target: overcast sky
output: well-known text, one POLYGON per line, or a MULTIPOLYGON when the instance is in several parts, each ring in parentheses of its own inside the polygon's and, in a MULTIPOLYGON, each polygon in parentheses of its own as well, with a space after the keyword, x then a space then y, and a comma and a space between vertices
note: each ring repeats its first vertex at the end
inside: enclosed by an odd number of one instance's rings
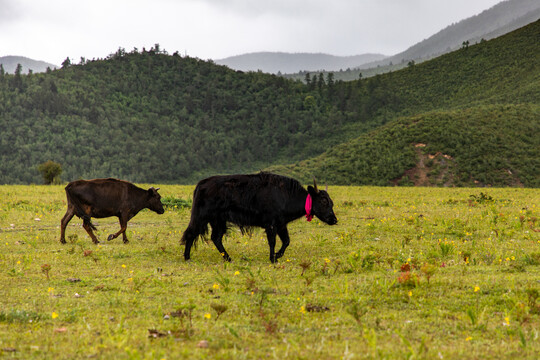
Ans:
POLYGON ((365 53, 378 53, 392 55, 402 51, 453 23, 477 14, 493 6, 503 0, 203 0, 0 0, 0 56, 18 55, 59 65, 67 56, 77 63, 82 56, 88 59, 105 57, 122 47, 127 50, 149 48, 157 43, 171 54, 176 51, 203 59, 218 59, 250 52, 265 51, 326 53, 336 55, 355 55, 365 53))

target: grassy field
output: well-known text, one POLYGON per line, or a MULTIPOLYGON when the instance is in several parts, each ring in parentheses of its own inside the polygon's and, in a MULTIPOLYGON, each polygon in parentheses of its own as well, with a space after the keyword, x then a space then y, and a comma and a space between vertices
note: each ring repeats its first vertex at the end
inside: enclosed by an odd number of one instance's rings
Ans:
POLYGON ((323 359, 479 359, 536 359, 540 351, 540 189, 478 189, 329 187, 339 224, 331 227, 315 219, 311 224, 302 219, 290 224, 291 244, 281 262, 274 266, 268 262, 268 248, 263 231, 257 229, 249 237, 232 228, 224 243, 234 262, 226 264, 212 244, 200 242, 189 263, 184 262, 179 239, 189 219, 190 208, 174 207, 175 199, 190 200, 193 186, 161 186, 160 192, 172 204, 162 216, 145 210, 129 222, 127 246, 119 238, 108 243, 105 237, 119 228, 116 218, 94 220, 101 244, 94 246, 76 217, 67 228, 67 245, 59 244, 59 225, 66 208, 63 186, 0 186, 0 358, 41 359, 109 358, 122 359, 177 359, 181 358, 258 359, 264 358, 323 359))

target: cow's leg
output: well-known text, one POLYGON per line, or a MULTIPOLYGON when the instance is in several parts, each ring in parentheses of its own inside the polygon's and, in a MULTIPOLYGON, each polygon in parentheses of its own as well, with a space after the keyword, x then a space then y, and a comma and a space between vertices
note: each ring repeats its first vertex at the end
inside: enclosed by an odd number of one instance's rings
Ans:
POLYGON ((123 235, 123 241, 124 243, 128 243, 129 241, 126 236, 125 232, 127 228, 128 218, 125 216, 119 216, 120 229, 117 233, 108 235, 108 241, 112 240, 116 238, 121 234, 123 235))
POLYGON ((288 231, 286 226, 279 230, 277 234, 278 234, 282 242, 282 246, 275 256, 276 260, 280 258, 284 255, 284 253, 290 242, 288 231))
POLYGON ((224 260, 230 262, 231 260, 230 256, 226 251, 222 243, 222 239, 226 231, 226 223, 221 221, 210 222, 212 229, 211 238, 214 244, 222 256, 224 260))
POLYGON ((83 219, 83 227, 87 232, 91 238, 94 244, 98 244, 99 242, 92 230, 93 226, 90 221, 90 220, 83 219))
POLYGON ((276 238, 276 230, 274 226, 265 229, 267 236, 269 246, 270 254, 270 262, 275 263, 277 259, 276 256, 275 252, 276 238))
POLYGON ((61 221, 61 234, 60 241, 63 245, 64 244, 66 243, 65 236, 65 230, 67 225, 73 217, 74 215, 74 209, 72 206, 68 206, 68 208, 64 216, 61 221))
POLYGON ((193 216, 188 226, 184 232, 180 241, 180 245, 185 245, 184 258, 186 261, 190 260, 190 251, 196 240, 200 235, 206 234, 208 222, 204 221, 199 221, 201 222, 194 221, 193 216))
POLYGON ((61 233, 60 242, 63 244, 67 243, 66 242, 65 237, 65 230, 67 226, 67 225, 73 217, 74 215, 74 209, 70 206, 68 206, 68 208, 66 212, 61 221, 61 233))
POLYGON ((193 228, 189 227, 184 231, 183 237, 182 235, 181 243, 185 243, 185 248, 184 257, 186 261, 190 259, 190 252, 191 248, 194 243, 195 240, 199 235, 193 228))

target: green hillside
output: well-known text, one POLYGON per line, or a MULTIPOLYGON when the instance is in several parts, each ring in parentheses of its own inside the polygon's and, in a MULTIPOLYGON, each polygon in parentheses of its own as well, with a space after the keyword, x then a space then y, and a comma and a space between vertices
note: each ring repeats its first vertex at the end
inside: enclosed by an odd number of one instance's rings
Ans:
POLYGON ((140 182, 193 182, 202 176, 219 172, 254 171, 280 160, 300 159, 322 153, 330 144, 337 144, 340 128, 329 125, 354 121, 333 109, 329 101, 321 97, 318 90, 308 90, 306 86, 277 76, 259 73, 241 73, 198 59, 166 54, 157 47, 147 51, 126 53, 122 48, 105 60, 83 61, 77 65, 64 63, 62 69, 43 74, 21 75, 0 74, 0 183, 20 183, 41 182, 36 166, 51 159, 63 165, 63 180, 113 176, 140 182))
POLYGON ((276 172, 291 175, 308 182, 311 176, 336 184, 404 185, 441 186, 519 186, 540 187, 540 105, 491 105, 451 111, 431 112, 400 119, 351 141, 335 147, 318 157, 293 165, 271 168, 276 172))
POLYGON ((446 185, 540 186, 540 45, 535 39, 540 38, 540 21, 500 38, 471 47, 379 78, 379 87, 393 100, 376 111, 391 110, 394 115, 400 111, 400 104, 406 104, 399 118, 382 127, 333 148, 318 157, 287 166, 270 168, 274 171, 293 175, 307 181, 313 175, 337 184, 362 184, 385 185, 395 184, 446 185))
MULTIPOLYGON (((344 150, 349 145, 333 146, 350 141, 383 125, 389 126, 376 131, 387 131, 395 120, 404 121, 409 117, 436 118, 435 113, 459 120, 462 113, 472 112, 479 125, 487 123, 483 117, 501 113, 504 121, 522 120, 503 109, 517 109, 529 119, 533 130, 537 129, 539 119, 536 105, 540 104, 540 20, 533 24, 501 37, 395 72, 353 82, 334 81, 332 76, 313 76, 307 84, 257 72, 243 73, 197 59, 168 54, 156 47, 149 50, 127 52, 121 49, 104 60, 88 61, 81 59, 80 65, 64 62, 62 69, 40 74, 0 74, 0 183, 21 183, 42 182, 36 169, 38 164, 51 160, 63 164, 63 181, 84 178, 114 176, 138 182, 193 183, 203 176, 219 173, 248 172, 316 157, 331 149, 321 157, 339 161, 338 152, 348 156, 344 150)), ((369 179, 352 172, 327 179, 332 182, 347 183, 391 184, 393 179, 402 177, 414 161, 409 157, 395 171, 369 179)), ((528 170, 504 165, 500 168, 514 174, 506 185, 538 186, 538 182, 530 178, 528 170)), ((492 175, 485 179, 470 172, 455 177, 457 184, 475 181, 497 184, 492 175)), ((407 158, 412 150, 404 147, 404 153, 387 148, 381 158, 407 158)), ((477 127, 478 136, 490 132, 507 140, 505 129, 477 127)), ((432 147, 443 140, 428 138, 421 141, 432 147)), ((410 134, 395 132, 393 139, 408 138, 410 134)), ((496 151, 488 147, 484 156, 493 157, 496 151)), ((442 152, 459 159, 455 149, 442 152)), ((302 177, 309 177, 313 169, 305 168, 302 177)), ((528 164, 525 158, 507 164, 528 164)), ((534 136, 530 131, 521 136, 534 136)))

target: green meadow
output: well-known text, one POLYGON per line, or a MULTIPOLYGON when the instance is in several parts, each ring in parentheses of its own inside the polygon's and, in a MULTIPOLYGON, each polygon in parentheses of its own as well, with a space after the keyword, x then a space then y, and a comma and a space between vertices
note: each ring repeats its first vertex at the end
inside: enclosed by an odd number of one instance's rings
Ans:
POLYGON ((212 243, 199 242, 190 262, 185 262, 179 240, 189 220, 192 186, 162 185, 160 191, 167 206, 163 216, 144 210, 128 223, 128 245, 117 239, 107 242, 107 235, 119 229, 117 218, 93 219, 101 243, 94 246, 76 217, 68 225, 65 245, 59 244, 60 220, 67 209, 63 186, 0 186, 0 359, 264 359, 480 359, 537 359, 540 349, 540 189, 458 188, 329 187, 339 224, 331 227, 315 219, 309 224, 304 218, 290 224, 291 243, 280 263, 270 265, 265 234, 258 228, 245 235, 233 227, 223 242, 233 261, 225 264, 212 243))

